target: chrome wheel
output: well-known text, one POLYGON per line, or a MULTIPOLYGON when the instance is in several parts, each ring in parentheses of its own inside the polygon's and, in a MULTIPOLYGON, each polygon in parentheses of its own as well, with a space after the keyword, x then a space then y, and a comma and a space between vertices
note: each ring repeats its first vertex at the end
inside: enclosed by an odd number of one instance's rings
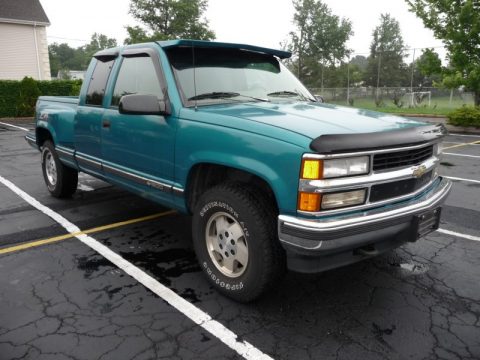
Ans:
POLYGON ((45 164, 45 170, 48 181, 52 186, 55 186, 57 182, 57 172, 55 160, 52 153, 48 150, 45 155, 45 160, 44 158, 45 164))
POLYGON ((232 278, 241 276, 246 270, 248 263, 248 246, 242 226, 230 215, 224 212, 217 212, 212 215, 209 220, 206 227, 206 243, 208 252, 212 261, 219 271, 224 275, 232 278))

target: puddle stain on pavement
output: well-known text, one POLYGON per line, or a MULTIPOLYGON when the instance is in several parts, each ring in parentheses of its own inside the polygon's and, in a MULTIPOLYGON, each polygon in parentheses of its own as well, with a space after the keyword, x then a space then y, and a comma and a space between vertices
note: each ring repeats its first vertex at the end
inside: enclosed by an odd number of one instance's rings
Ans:
POLYGON ((137 253, 131 252, 120 252, 119 254, 128 261, 146 270, 156 278, 164 285, 170 287, 172 284, 172 279, 177 278, 187 273, 192 273, 201 271, 193 251, 179 248, 175 248, 158 251, 145 250, 137 253))
MULTIPOLYGON (((179 294, 184 298, 193 303, 201 302, 199 297, 193 288, 176 289, 172 285, 174 279, 178 278, 187 273, 195 273, 201 271, 193 251, 179 248, 174 248, 158 251, 141 250, 138 252, 119 252, 120 256, 149 273, 161 283, 179 294)), ((114 265, 110 261, 100 256, 95 255, 93 256, 82 256, 77 258, 77 267, 84 272, 84 278, 89 279, 93 277, 95 273, 101 271, 103 267, 111 267, 114 265)), ((118 287, 112 288, 110 286, 103 289, 111 301, 112 297, 126 287, 118 287)))

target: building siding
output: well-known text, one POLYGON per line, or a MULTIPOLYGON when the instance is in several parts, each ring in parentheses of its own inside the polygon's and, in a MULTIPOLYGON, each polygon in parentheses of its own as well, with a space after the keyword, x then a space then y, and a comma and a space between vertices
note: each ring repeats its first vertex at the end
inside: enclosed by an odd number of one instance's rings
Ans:
POLYGON ((48 47, 45 26, 37 26, 7 23, 0 23, 0 79, 20 80, 27 75, 38 80, 51 80, 48 54, 48 47), (36 45, 38 50, 38 60, 37 55, 36 45))

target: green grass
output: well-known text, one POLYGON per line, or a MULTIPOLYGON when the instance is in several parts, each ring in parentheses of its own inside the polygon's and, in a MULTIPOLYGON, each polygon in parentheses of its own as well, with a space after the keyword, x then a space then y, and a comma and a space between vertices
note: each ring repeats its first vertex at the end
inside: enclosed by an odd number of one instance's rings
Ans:
MULTIPOLYGON (((437 98, 432 98, 430 108, 428 105, 428 100, 423 101, 426 103, 416 107, 412 107, 404 106, 400 108, 394 105, 393 101, 390 99, 384 99, 384 106, 378 108, 372 98, 361 98, 355 99, 353 107, 358 108, 396 114, 413 114, 436 115, 447 115, 454 110, 466 104, 461 99, 457 97, 453 99, 451 105, 448 97, 439 97, 437 98)), ((347 101, 327 101, 327 102, 339 105, 348 106, 347 101)), ((467 105, 473 105, 473 103, 467 103, 467 105)))

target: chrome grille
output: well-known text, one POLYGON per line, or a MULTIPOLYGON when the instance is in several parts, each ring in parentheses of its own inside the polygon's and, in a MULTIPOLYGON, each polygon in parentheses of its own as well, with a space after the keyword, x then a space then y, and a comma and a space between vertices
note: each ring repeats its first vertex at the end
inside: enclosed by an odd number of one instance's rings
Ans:
POLYGON ((374 155, 373 164, 373 170, 376 171, 391 169, 419 164, 433 156, 433 145, 429 145, 429 146, 421 148, 394 152, 390 153, 382 153, 374 155))
POLYGON ((372 203, 402 196, 407 195, 416 191, 424 187, 431 181, 433 173, 434 172, 430 171, 419 178, 416 178, 374 185, 371 188, 369 201, 372 203))

